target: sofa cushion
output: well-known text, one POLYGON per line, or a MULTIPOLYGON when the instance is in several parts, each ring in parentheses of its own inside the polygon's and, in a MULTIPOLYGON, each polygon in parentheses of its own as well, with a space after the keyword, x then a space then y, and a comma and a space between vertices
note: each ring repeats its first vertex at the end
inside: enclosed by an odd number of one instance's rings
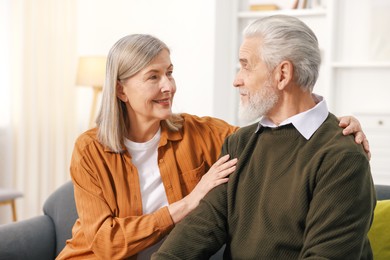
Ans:
POLYGON ((370 230, 368 234, 373 252, 374 258, 376 260, 386 259, 390 259, 390 204, 390 200, 381 200, 376 202, 377 204, 374 213, 374 219, 370 230))

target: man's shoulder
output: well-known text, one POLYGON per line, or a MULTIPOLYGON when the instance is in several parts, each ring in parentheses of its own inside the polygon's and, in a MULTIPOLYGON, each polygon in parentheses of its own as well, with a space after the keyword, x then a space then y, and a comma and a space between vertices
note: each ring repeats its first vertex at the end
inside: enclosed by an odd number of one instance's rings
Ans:
POLYGON ((353 136, 353 135, 344 136, 342 132, 343 130, 344 129, 339 126, 339 122, 337 118, 334 114, 330 113, 326 119, 316 132, 317 135, 313 136, 317 139, 323 139, 325 143, 326 142, 330 142, 336 144, 335 141, 340 140, 344 141, 347 143, 354 143, 353 136))
POLYGON ((234 138, 238 138, 251 135, 255 133, 257 128, 259 124, 258 122, 242 127, 231 136, 234 138))
POLYGON ((252 136, 256 133, 256 128, 257 130, 258 123, 255 123, 250 125, 239 128, 236 132, 227 137, 226 141, 228 146, 233 149, 241 149, 247 145, 252 136))
POLYGON ((365 154, 362 145, 356 144, 353 135, 348 135, 346 136, 342 134, 343 128, 339 127, 339 122, 336 116, 331 113, 330 112, 328 117, 315 133, 311 141, 312 143, 316 143, 319 149, 321 148, 322 151, 330 152, 336 155, 342 153, 358 153, 365 154))

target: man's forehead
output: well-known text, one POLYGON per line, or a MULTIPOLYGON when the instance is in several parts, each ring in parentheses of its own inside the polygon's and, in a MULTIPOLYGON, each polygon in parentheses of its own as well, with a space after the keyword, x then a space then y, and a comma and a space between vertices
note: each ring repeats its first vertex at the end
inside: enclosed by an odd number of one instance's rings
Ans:
POLYGON ((259 57, 260 44, 261 42, 259 37, 251 37, 249 38, 245 38, 242 43, 240 47, 239 54, 239 58, 240 62, 247 62, 256 59, 256 61, 259 57))

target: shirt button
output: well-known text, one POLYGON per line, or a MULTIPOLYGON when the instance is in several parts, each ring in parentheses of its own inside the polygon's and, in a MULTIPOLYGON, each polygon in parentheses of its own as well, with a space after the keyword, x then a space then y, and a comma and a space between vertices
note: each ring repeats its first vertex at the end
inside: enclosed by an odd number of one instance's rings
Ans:
POLYGON ((160 158, 159 163, 163 163, 164 161, 165 160, 161 159, 160 158))

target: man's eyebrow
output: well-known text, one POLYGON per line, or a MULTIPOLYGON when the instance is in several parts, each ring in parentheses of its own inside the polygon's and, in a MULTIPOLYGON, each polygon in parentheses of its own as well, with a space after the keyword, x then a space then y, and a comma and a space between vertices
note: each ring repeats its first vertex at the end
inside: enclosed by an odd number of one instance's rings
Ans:
POLYGON ((241 63, 248 63, 248 60, 245 58, 240 58, 239 61, 241 63))

